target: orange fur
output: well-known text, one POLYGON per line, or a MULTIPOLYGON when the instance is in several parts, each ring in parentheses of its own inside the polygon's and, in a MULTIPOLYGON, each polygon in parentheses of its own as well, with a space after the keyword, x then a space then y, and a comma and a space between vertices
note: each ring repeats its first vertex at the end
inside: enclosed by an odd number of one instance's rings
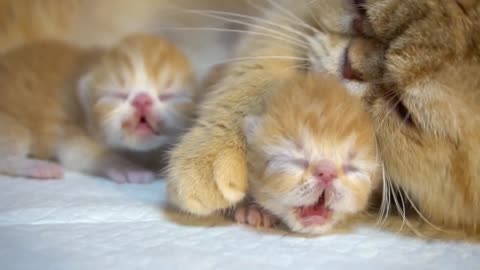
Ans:
MULTIPOLYGON (((246 186, 247 179, 243 177, 246 159, 244 138, 240 127, 244 116, 258 112, 265 93, 278 87, 278 79, 285 79, 306 69, 312 72, 326 72, 338 75, 352 93, 363 97, 374 124, 385 171, 386 181, 395 188, 402 189, 424 218, 440 227, 478 235, 480 189, 478 144, 479 122, 479 48, 480 4, 476 1, 451 1, 443 0, 423 1, 371 0, 361 7, 353 7, 350 1, 315 1, 308 4, 279 1, 280 7, 273 8, 264 18, 273 22, 270 29, 278 32, 264 31, 265 35, 245 39, 238 55, 252 59, 231 64, 222 80, 214 86, 213 93, 202 107, 198 121, 173 152, 170 167, 169 191, 173 203, 188 212, 203 215, 233 206, 244 197, 246 190, 234 188, 246 186), (227 164, 234 170, 238 170, 240 176, 235 179, 216 177, 217 155, 230 152, 235 162, 227 164), (352 33, 352 28, 360 34, 350 42, 348 34, 352 33), (233 187, 219 190, 218 183, 233 187), (286 14, 285 9, 292 13, 296 19, 286 14), (346 9, 340 3, 348 3, 346 9)), ((263 32, 260 28, 252 27, 256 31, 263 32)), ((403 212, 402 205, 396 205, 403 212)))

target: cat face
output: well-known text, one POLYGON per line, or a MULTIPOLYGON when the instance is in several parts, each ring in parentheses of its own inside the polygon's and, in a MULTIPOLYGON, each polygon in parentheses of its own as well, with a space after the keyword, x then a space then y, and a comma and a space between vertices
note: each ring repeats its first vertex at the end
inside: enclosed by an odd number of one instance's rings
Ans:
POLYGON ((91 69, 83 79, 80 85, 80 96, 84 103, 87 115, 93 127, 110 147, 139 151, 150 150, 171 143, 189 123, 192 118, 194 94, 194 82, 189 63, 181 52, 171 44, 156 37, 143 35, 136 35, 125 39, 105 54, 98 64, 91 69))
POLYGON ((290 84, 272 97, 263 116, 247 117, 245 131, 248 144, 248 159, 251 171, 250 180, 253 199, 264 208, 281 218, 293 231, 318 234, 327 232, 337 223, 348 216, 365 210, 368 205, 369 197, 378 184, 374 175, 377 169, 377 164, 373 128, 365 111, 356 99, 348 95, 338 82, 330 78, 303 82, 298 85, 290 84))
POLYGON ((369 1, 354 1, 355 18, 352 22, 352 28, 358 36, 345 42, 344 50, 339 55, 336 67, 329 70, 345 79, 347 87, 354 84, 361 89, 375 126, 379 146, 388 178, 407 192, 425 217, 436 224, 475 230, 476 226, 480 221, 480 177, 480 158, 478 152, 480 145, 477 134, 480 130, 480 100, 479 59, 480 3, 476 1, 406 1, 373 0, 369 1))

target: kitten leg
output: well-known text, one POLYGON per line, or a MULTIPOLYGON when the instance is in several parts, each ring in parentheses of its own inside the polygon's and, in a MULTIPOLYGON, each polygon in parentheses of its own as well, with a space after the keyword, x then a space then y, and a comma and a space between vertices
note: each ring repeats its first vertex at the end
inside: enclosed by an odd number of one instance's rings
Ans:
POLYGON ((209 215, 219 210, 231 207, 244 199, 248 187, 245 137, 242 128, 245 115, 255 113, 260 109, 263 103, 263 96, 267 94, 279 80, 273 82, 258 78, 269 78, 273 75, 264 72, 271 69, 274 74, 280 72, 287 77, 285 71, 293 70, 283 66, 279 67, 277 62, 262 62, 263 66, 257 70, 251 70, 251 67, 237 67, 236 71, 232 71, 231 77, 223 78, 220 83, 216 84, 208 100, 203 103, 195 126, 187 132, 171 152, 167 174, 169 201, 183 211, 198 215, 209 215), (238 74, 243 74, 239 78, 238 74))
POLYGON ((29 130, 20 124, 15 119, 0 113, 0 173, 6 175, 24 177, 36 179, 55 179, 63 177, 63 168, 59 165, 53 162, 29 158, 27 157, 30 150, 31 135, 29 130))
POLYGON ((63 168, 59 164, 52 162, 42 160, 30 159, 24 157, 12 156, 0 158, 0 173, 7 175, 14 176, 23 177, 41 180, 44 179, 58 179, 63 178, 63 168))
POLYGON ((279 220, 274 216, 253 203, 248 203, 239 206, 235 209, 234 216, 234 220, 239 223, 249 225, 255 227, 259 227, 270 228, 274 227, 278 224, 279 220))
POLYGON ((106 177, 117 183, 147 183, 153 181, 155 177, 154 173, 138 166, 107 149, 87 136, 80 135, 71 136, 62 143, 58 150, 58 157, 61 164, 69 169, 85 173, 106 177))

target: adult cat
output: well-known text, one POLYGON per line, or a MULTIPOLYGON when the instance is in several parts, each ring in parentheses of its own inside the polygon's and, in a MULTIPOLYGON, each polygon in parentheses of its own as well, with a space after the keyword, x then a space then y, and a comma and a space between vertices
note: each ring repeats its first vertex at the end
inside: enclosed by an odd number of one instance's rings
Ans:
POLYGON ((229 66, 223 79, 216 84, 208 100, 203 104, 198 121, 172 153, 169 174, 169 193, 171 201, 182 210, 199 215, 209 215, 218 210, 229 208, 243 199, 248 186, 245 158, 245 141, 241 128, 242 119, 259 108, 264 94, 278 86, 278 81, 298 72, 326 70, 340 75, 352 92, 362 96, 375 123, 378 146, 383 160, 387 183, 402 189, 426 219, 438 226, 478 234, 480 221, 480 151, 480 38, 480 1, 468 0, 432 0, 426 1, 406 0, 326 1, 287 1, 273 3, 274 7, 250 29, 263 34, 245 40, 243 48, 239 53, 245 60, 233 63, 229 66), (350 41, 334 33, 359 34, 350 41))

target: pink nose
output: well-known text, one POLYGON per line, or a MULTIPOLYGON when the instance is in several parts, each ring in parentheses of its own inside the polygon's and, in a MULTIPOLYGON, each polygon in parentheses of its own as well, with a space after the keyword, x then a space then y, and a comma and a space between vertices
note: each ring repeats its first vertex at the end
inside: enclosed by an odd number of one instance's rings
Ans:
POLYGON ((335 179, 338 177, 336 167, 334 163, 328 160, 321 160, 317 165, 317 167, 315 171, 315 176, 318 180, 322 182, 322 183, 329 184, 335 179))
POLYGON ((147 94, 145 93, 141 93, 137 95, 136 95, 134 99, 132 100, 131 104, 136 108, 141 111, 145 111, 147 109, 152 106, 153 102, 152 98, 147 94))

